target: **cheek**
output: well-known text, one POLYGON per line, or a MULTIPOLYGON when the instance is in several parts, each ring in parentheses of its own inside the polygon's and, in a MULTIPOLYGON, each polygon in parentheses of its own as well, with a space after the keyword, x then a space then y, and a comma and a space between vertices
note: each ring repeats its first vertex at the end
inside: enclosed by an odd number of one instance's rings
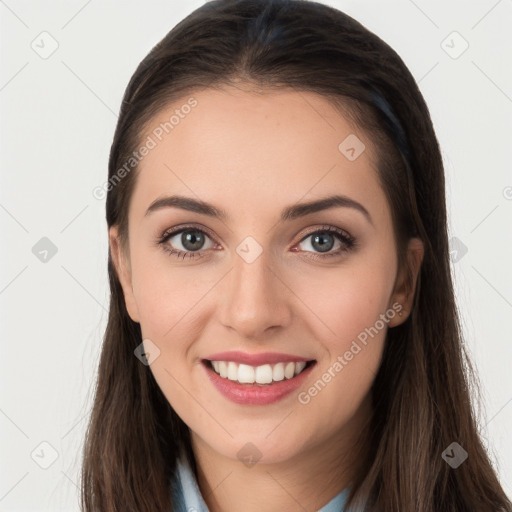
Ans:
MULTIPOLYGON (((133 288, 138 308, 143 339, 149 339, 158 347, 160 354, 151 365, 151 370, 160 388, 164 393, 167 399, 180 414, 186 417, 191 414, 190 391, 195 397, 199 392, 190 378, 193 358, 190 348, 195 340, 200 337, 205 327, 203 316, 199 316, 205 303, 202 299, 208 289, 212 288, 215 283, 204 279, 197 279, 197 268, 182 266, 173 262, 168 262, 165 257, 148 254, 145 258, 141 254, 133 259, 133 288)), ((204 411, 199 406, 192 416, 200 418, 204 411)))
POLYGON ((200 299, 205 294, 205 290, 212 287, 214 283, 208 286, 208 280, 197 278, 197 267, 184 265, 180 267, 174 260, 170 262, 166 260, 166 255, 147 254, 145 258, 143 253, 133 258, 133 289, 140 317, 141 328, 145 337, 163 340, 172 338, 176 339, 175 331, 183 329, 182 325, 189 325, 191 320, 194 316, 194 309, 200 308, 200 299))
POLYGON ((389 303, 394 280, 392 253, 388 260, 381 254, 377 258, 373 252, 370 258, 362 258, 323 275, 308 273, 295 283, 297 292, 312 311, 306 314, 312 319, 307 324, 314 329, 314 337, 324 349, 325 356, 319 362, 317 378, 310 388, 304 389, 299 402, 311 411, 322 411, 322 425, 335 424, 348 420, 355 412, 370 389, 380 364, 389 321, 394 315, 389 303), (332 403, 338 403, 341 407, 332 407, 332 403))
POLYGON ((387 260, 381 255, 376 257, 374 252, 358 259, 355 257, 336 268, 315 269, 310 272, 301 272, 299 277, 290 275, 288 281, 296 294, 306 306, 301 308, 310 319, 309 326, 317 325, 316 334, 323 341, 333 357, 362 332, 373 325, 388 308, 394 280, 392 258, 387 260))

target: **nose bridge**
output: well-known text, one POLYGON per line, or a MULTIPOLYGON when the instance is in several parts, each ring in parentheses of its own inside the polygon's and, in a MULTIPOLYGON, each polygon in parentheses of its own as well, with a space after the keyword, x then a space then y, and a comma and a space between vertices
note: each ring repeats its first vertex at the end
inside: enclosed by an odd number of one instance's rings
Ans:
POLYGON ((226 285, 222 319, 224 324, 238 331, 240 336, 246 338, 254 338, 259 336, 270 327, 281 326, 285 324, 289 318, 287 300, 286 288, 276 275, 276 271, 269 257, 270 251, 264 249, 249 239, 245 245, 242 241, 233 257, 233 270, 229 274, 226 285))

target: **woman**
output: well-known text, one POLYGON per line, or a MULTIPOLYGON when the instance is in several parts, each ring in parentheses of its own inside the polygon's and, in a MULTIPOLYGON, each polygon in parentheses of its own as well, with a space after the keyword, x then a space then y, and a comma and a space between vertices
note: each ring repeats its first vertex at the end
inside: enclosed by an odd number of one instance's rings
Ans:
POLYGON ((409 70, 389 46, 350 17, 333 8, 309 1, 219 0, 205 4, 180 23, 141 61, 126 90, 110 155, 107 206, 111 298, 109 318, 102 351, 95 399, 84 450, 81 505, 85 511, 144 510, 275 511, 512 511, 480 439, 470 398, 471 366, 463 350, 450 272, 442 159, 428 110, 409 70))

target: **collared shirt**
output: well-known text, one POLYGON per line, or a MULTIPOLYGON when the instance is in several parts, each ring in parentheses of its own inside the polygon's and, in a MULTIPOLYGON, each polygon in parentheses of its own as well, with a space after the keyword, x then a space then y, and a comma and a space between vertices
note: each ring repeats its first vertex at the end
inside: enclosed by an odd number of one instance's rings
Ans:
MULTIPOLYGON (((172 493, 174 506, 176 512, 210 512, 201 494, 196 478, 185 457, 178 459, 176 476, 172 484, 172 493)), ((317 512, 343 512, 345 508, 345 504, 350 490, 347 488, 342 491, 317 512)))

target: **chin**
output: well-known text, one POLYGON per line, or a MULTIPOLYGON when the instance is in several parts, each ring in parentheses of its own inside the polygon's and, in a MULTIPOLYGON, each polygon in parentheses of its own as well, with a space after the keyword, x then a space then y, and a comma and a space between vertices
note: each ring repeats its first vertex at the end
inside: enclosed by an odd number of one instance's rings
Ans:
POLYGON ((266 437, 272 429, 261 429, 257 435, 253 435, 241 434, 233 438, 225 439, 216 438, 211 440, 203 437, 203 441, 207 443, 212 450, 224 457, 240 461, 248 467, 252 467, 256 464, 277 464, 286 462, 296 457, 300 454, 306 443, 304 439, 299 440, 285 433, 279 436, 275 432, 266 437))

